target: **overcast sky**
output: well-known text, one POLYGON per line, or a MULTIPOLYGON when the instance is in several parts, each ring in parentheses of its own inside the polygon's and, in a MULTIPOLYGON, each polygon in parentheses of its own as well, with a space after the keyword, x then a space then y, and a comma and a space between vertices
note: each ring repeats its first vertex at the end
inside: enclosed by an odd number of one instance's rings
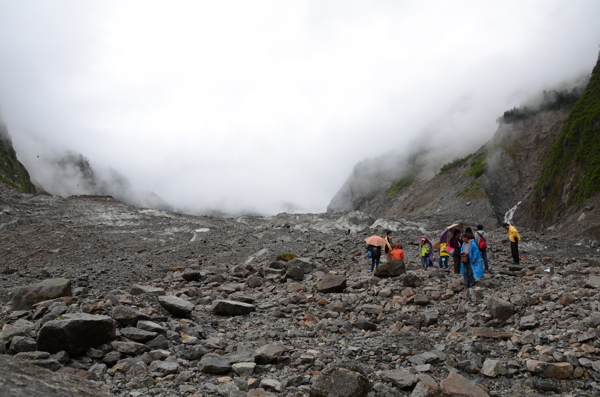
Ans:
POLYGON ((260 211, 268 215, 284 211, 322 212, 352 171, 354 165, 365 158, 409 151, 416 141, 438 143, 447 138, 480 144, 494 135, 496 118, 535 93, 592 71, 600 48, 600 0, 467 1, 301 0, 182 1, 0 0, 0 110, 8 126, 19 157, 36 177, 35 159, 43 159, 47 150, 71 150, 86 156, 95 167, 113 167, 143 189, 149 189, 178 207, 260 211))

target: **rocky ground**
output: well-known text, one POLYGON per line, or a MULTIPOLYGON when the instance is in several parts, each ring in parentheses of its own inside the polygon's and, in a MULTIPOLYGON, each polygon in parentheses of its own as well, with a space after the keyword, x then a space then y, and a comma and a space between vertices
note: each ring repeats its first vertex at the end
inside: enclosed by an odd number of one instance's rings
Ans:
POLYGON ((599 246, 595 240, 560 238, 521 230, 523 263, 512 267, 505 230, 494 225, 488 229, 491 270, 475 287, 466 290, 458 277, 442 269, 419 269, 417 235, 439 236, 442 226, 427 219, 374 219, 357 212, 228 219, 191 216, 126 206, 108 197, 78 197, 67 199, 45 195, 22 195, 1 187, 0 206, 0 294, 1 314, 0 352, 4 370, 0 377, 0 389, 11 395, 32 395, 50 384, 58 395, 69 395, 65 390, 87 389, 90 395, 143 396, 488 396, 541 395, 586 396, 600 395, 600 302, 600 273, 599 246), (362 240, 372 234, 382 234, 386 227, 395 231, 395 239, 405 247, 407 273, 397 277, 373 277, 362 240))

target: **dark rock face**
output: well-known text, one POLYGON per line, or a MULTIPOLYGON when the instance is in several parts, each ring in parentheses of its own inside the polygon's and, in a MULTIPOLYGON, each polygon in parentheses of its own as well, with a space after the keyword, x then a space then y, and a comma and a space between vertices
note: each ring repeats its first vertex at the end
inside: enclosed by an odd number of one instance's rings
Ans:
POLYGON ((32 309, 34 304, 47 300, 71 295, 71 281, 63 278, 45 280, 38 284, 18 288, 13 297, 13 310, 27 310, 32 309))
POLYGON ((64 350, 70 355, 77 355, 85 352, 89 349, 114 340, 116 336, 116 331, 113 319, 108 316, 80 313, 76 314, 65 314, 61 320, 48 321, 40 330, 37 337, 37 342, 38 350, 54 353, 64 350))
POLYGON ((3 355, 0 355, 0 388, 1 394, 5 396, 16 397, 46 396, 49 397, 109 397, 111 395, 103 385, 77 377, 55 373, 47 369, 38 367, 18 359, 3 355))

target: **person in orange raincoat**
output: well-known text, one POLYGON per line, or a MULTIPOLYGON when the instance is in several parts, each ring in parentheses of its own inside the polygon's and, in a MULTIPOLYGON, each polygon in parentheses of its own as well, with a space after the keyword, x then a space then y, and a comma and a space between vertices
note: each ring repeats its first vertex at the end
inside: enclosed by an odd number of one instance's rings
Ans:
POLYGON ((402 246, 398 243, 396 243, 393 250, 390 253, 392 260, 395 260, 400 259, 404 260, 405 256, 404 255, 404 251, 402 250, 402 246))

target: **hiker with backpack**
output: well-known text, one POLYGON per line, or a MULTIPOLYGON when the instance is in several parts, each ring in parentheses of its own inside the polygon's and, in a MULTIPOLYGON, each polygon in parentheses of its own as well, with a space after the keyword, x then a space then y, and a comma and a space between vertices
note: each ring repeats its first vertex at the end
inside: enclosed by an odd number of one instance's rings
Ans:
POLYGON ((485 270, 489 272, 488 260, 487 255, 488 239, 488 235, 483 229, 483 225, 480 224, 476 226, 478 230, 475 234, 475 240, 480 250, 485 270))

